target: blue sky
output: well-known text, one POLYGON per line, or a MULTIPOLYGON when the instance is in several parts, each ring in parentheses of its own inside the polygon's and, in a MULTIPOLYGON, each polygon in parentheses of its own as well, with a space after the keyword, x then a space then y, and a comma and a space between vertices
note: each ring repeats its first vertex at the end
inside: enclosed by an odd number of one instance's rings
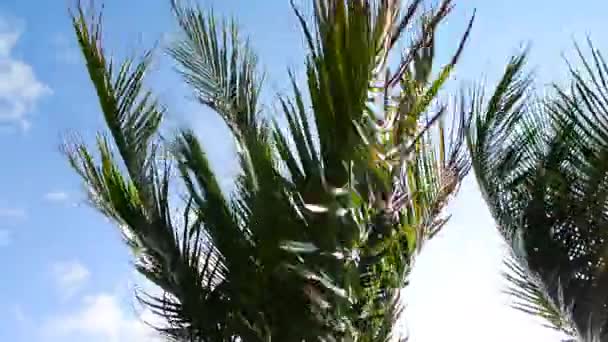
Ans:
MULTIPOLYGON (((147 341, 148 330, 137 320, 147 312, 136 313, 131 296, 134 278, 128 253, 115 229, 85 203, 82 188, 59 152, 62 135, 75 131, 88 140, 103 126, 95 98, 76 47, 64 1, 46 0, 3 0, 0 4, 0 150, 5 161, 0 168, 0 280, 0 341, 108 341, 112 342, 147 341)), ((408 300, 407 318, 412 340, 420 342, 448 341, 556 341, 556 335, 529 318, 506 307, 508 298, 500 294, 503 284, 499 275, 502 252, 501 241, 473 183, 469 180, 451 206, 452 220, 438 238, 432 242, 419 258, 407 296, 408 300)), ((532 47, 531 65, 544 82, 563 76, 562 52, 572 51, 572 38, 583 39, 589 32, 601 50, 608 43, 602 33, 608 4, 600 0, 587 0, 584 7, 565 0, 461 0, 439 36, 440 58, 447 58, 473 9, 477 7, 478 17, 470 43, 457 72, 458 81, 494 80, 509 55, 528 41, 532 47)), ((221 13, 236 15, 257 49, 268 76, 267 92, 284 91, 288 67, 301 71, 302 42, 287 0, 201 0, 221 13)), ((106 47, 118 56, 137 52, 158 40, 164 41, 174 28, 168 9, 169 0, 105 0, 106 47)), ((171 72, 168 61, 160 56, 149 83, 170 108, 169 129, 185 123, 193 125, 209 145, 212 158, 220 171, 228 176, 234 171, 230 145, 217 118, 188 102, 188 93, 171 72)))

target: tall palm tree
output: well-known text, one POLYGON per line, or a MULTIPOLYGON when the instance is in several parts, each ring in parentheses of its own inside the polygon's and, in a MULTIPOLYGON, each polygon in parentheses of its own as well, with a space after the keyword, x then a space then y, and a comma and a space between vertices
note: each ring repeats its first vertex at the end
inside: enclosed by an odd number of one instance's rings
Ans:
POLYGON ((496 94, 485 103, 480 92, 471 105, 476 117, 470 131, 469 144, 472 153, 473 167, 482 192, 503 236, 511 248, 512 256, 507 262, 509 269, 506 276, 510 283, 510 293, 516 297, 515 307, 546 319, 549 326, 567 333, 576 341, 608 341, 608 270, 604 261, 608 248, 608 162, 608 66, 599 52, 590 43, 591 53, 588 57, 576 46, 581 65, 580 70, 569 64, 571 83, 566 87, 556 84, 547 98, 539 99, 533 96, 530 78, 522 73, 525 56, 518 57, 498 85, 496 94))
POLYGON ((241 171, 230 194, 222 191, 203 147, 192 130, 183 131, 167 145, 157 132, 167 111, 142 84, 153 54, 145 53, 141 59, 118 62, 106 56, 102 43, 100 17, 79 7, 72 13, 74 28, 110 134, 99 134, 95 154, 80 141, 66 145, 68 160, 87 186, 91 201, 99 211, 116 222, 134 253, 137 270, 161 289, 163 295, 139 294, 140 300, 167 321, 159 330, 176 341, 387 341, 393 337, 394 323, 401 311, 398 291, 405 285, 415 255, 448 220, 441 211, 471 166, 464 150, 464 113, 454 109, 452 128, 446 128, 444 114, 449 111, 438 96, 460 56, 473 22, 472 18, 449 64, 433 72, 435 31, 454 6, 450 0, 423 12, 421 0, 411 1, 407 6, 400 0, 316 0, 310 17, 293 7, 308 45, 306 86, 302 87, 291 77, 293 95, 279 98, 280 113, 264 112, 259 102, 262 83, 255 53, 242 38, 234 21, 217 19, 210 11, 172 1, 172 10, 183 35, 167 49, 200 104, 213 110, 226 124, 236 144, 241 171), (397 43, 407 36, 412 41, 399 60, 395 59, 397 43), (280 125, 275 117, 285 118, 286 125, 280 125))

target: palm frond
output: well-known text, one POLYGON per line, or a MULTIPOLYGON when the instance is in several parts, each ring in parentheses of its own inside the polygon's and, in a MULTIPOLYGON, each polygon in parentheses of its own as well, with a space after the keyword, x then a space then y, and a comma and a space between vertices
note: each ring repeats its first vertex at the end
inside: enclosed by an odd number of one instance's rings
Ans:
MULTIPOLYGON (((185 329, 196 336, 201 335, 211 340, 225 336, 226 323, 223 314, 227 305, 217 291, 224 267, 220 254, 211 244, 201 244, 205 240, 201 234, 201 221, 197 218, 192 224, 187 219, 184 227, 179 227, 171 214, 169 190, 170 186, 170 162, 159 155, 160 146, 154 141, 164 111, 143 86, 144 75, 151 56, 147 54, 134 68, 131 59, 121 63, 118 74, 114 73, 114 62, 108 60, 102 47, 100 15, 93 13, 89 19, 80 5, 73 16, 74 27, 104 114, 104 118, 119 152, 120 159, 116 158, 106 137, 99 137, 97 146, 101 159, 98 163, 82 142, 66 146, 69 161, 85 182, 94 205, 118 223, 128 244, 132 247, 136 257, 136 266, 138 271, 166 292, 162 297, 141 296, 142 300, 158 313, 162 312, 170 324, 160 330, 176 338, 183 336, 185 329), (123 177, 118 159, 126 166, 128 177, 123 177), (201 309, 209 313, 201 319, 201 309)), ((185 217, 194 216, 189 204, 185 210, 185 217)))
POLYGON ((224 20, 219 23, 212 11, 208 13, 199 7, 186 6, 179 0, 171 0, 173 12, 182 31, 182 37, 169 48, 169 53, 179 65, 179 71, 187 84, 193 88, 197 97, 201 103, 212 108, 218 112, 235 135, 243 134, 243 130, 251 129, 257 125, 259 107, 258 102, 262 79, 257 72, 257 58, 247 43, 242 41, 236 22, 224 20))
MULTIPOLYGON (((403 60, 399 66, 398 84, 391 83, 392 74, 385 72, 389 53, 415 15, 420 2, 413 2, 401 17, 399 2, 345 3, 341 1, 329 1, 316 6, 312 24, 308 24, 303 14, 296 10, 309 45, 308 74, 308 88, 311 100, 310 113, 303 109, 301 91, 294 85, 295 101, 283 100, 281 104, 288 121, 288 139, 277 129, 274 133, 280 155, 296 188, 305 188, 301 193, 304 203, 311 203, 329 219, 336 213, 349 213, 328 228, 328 220, 324 225, 324 238, 311 244, 317 254, 357 255, 356 260, 345 258, 345 283, 355 291, 358 301, 354 306, 360 318, 351 323, 357 331, 367 333, 358 336, 360 340, 389 340, 392 334, 391 322, 401 313, 401 306, 396 300, 399 288, 405 285, 415 251, 421 249, 425 240, 431 238, 448 219, 440 217, 443 207, 469 169, 470 165, 464 147, 465 122, 463 113, 454 112, 454 128, 448 131, 443 124, 437 127, 446 109, 433 113, 431 108, 457 61, 471 28, 472 19, 451 63, 445 66, 435 80, 430 78, 429 66, 433 59, 434 30, 451 8, 451 3, 445 0, 435 12, 424 14, 421 39, 425 44, 414 45, 408 53, 414 56, 403 60), (327 231, 343 232, 337 237, 341 247, 335 250, 335 242, 325 246, 318 244, 332 240, 327 231), (313 118, 319 142, 312 142, 309 131, 309 117, 313 118), (384 104, 379 108, 372 108, 378 98, 384 104), (382 267, 383 260, 390 260, 390 266, 382 267), (438 133, 442 137, 440 143, 434 143, 438 133), (324 191, 332 196, 319 197, 324 191)), ((304 258, 301 262, 311 264, 310 259, 304 258)))
POLYGON ((142 185, 150 179, 139 179, 142 170, 149 161, 147 157, 150 146, 150 139, 156 134, 165 111, 152 96, 151 92, 143 90, 143 80, 151 59, 151 52, 145 53, 138 63, 128 59, 117 67, 112 59, 106 60, 101 42, 101 23, 98 18, 92 17, 90 25, 83 10, 80 6, 76 13, 72 15, 72 21, 83 55, 85 59, 91 80, 95 87, 103 114, 123 160, 132 179, 142 185))
MULTIPOLYGON (((608 116, 605 103, 607 91, 603 81, 608 74, 601 55, 592 46, 591 58, 586 58, 581 49, 576 47, 584 71, 580 71, 569 65, 572 82, 570 87, 554 86, 555 93, 547 99, 526 98, 525 88, 517 87, 520 95, 513 99, 515 109, 504 113, 490 100, 486 115, 479 115, 469 145, 473 155, 473 163, 481 188, 502 233, 513 250, 520 250, 518 263, 511 263, 511 273, 507 278, 512 284, 512 292, 519 301, 518 309, 546 318, 550 326, 568 332, 581 341, 603 341, 606 337, 606 304, 608 300, 605 283, 608 278, 604 271, 605 236, 606 204, 605 181, 608 170, 604 161, 607 151, 606 120, 608 116)), ((495 93, 507 93, 501 83, 495 93)))

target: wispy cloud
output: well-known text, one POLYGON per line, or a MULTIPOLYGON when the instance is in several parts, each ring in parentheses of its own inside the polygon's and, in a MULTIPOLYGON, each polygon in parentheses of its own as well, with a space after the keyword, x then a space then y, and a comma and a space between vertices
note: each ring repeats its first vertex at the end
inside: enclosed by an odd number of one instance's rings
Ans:
POLYGON ((5 24, 6 19, 0 19, 0 56, 5 57, 9 56, 12 50, 16 44, 20 36, 20 32, 16 30, 8 30, 7 25, 9 24, 5 24))
POLYGON ((0 17, 0 126, 7 125, 19 125, 22 129, 26 130, 30 127, 30 122, 27 116, 37 103, 42 97, 51 93, 50 87, 39 81, 31 65, 12 56, 12 52, 18 41, 22 32, 18 25, 6 18, 0 17))
POLYGON ((15 220, 20 220, 24 219, 28 216, 27 215, 25 210, 20 208, 10 208, 0 207, 0 218, 4 219, 15 220))
POLYGON ((26 322, 27 321, 27 317, 21 305, 16 305, 14 308, 14 317, 17 322, 21 324, 26 322))
POLYGON ((12 239, 11 232, 8 230, 4 229, 0 229, 0 247, 4 247, 9 245, 11 243, 12 239))
POLYGON ((76 45, 73 40, 68 39, 67 35, 60 33, 56 33, 53 37, 51 42, 55 50, 55 57, 57 61, 62 63, 69 64, 77 64, 80 60, 81 56, 79 51, 76 45))
POLYGON ((62 191, 51 191, 53 192, 49 192, 44 195, 44 198, 46 201, 58 203, 67 201, 69 199, 69 195, 66 192, 62 191))
POLYGON ((127 314, 121 305, 118 297, 112 294, 100 293, 100 294, 84 297, 81 307, 72 312, 58 315, 49 318, 42 327, 45 337, 63 338, 68 340, 78 338, 90 341, 110 341, 119 342, 123 341, 136 342, 160 342, 161 340, 154 330, 146 324, 151 316, 151 312, 145 311, 138 317, 127 314))
POLYGON ((58 262, 52 265, 52 272, 57 288, 63 297, 67 299, 73 296, 83 287, 90 277, 90 272, 83 264, 78 261, 66 261, 64 262, 58 262))

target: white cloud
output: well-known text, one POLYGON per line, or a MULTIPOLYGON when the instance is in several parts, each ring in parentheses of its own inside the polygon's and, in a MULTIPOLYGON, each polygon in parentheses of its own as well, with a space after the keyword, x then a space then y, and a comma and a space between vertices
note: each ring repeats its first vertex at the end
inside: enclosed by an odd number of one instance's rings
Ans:
POLYGON ((6 246, 10 244, 12 239, 10 231, 4 229, 0 229, 0 247, 2 247, 6 246))
POLYGON ((18 208, 6 208, 0 207, 0 218, 6 219, 19 220, 24 219, 26 218, 26 214, 25 210, 18 208))
POLYGON ((16 44, 18 40, 20 33, 16 31, 11 32, 7 30, 6 32, 2 32, 3 27, 0 25, 0 57, 8 57, 11 51, 16 44))
POLYGON ((77 261, 69 261, 65 262, 58 262, 52 265, 52 271, 58 289, 66 300, 75 294, 83 287, 90 277, 90 272, 84 265, 77 261))
POLYGON ((55 191, 44 194, 44 198, 45 200, 51 202, 56 202, 56 203, 60 202, 64 202, 68 200, 69 196, 66 192, 60 191, 55 191))
POLYGON ((64 340, 77 340, 119 342, 160 342, 161 340, 156 334, 154 330, 145 323, 152 317, 150 312, 145 311, 137 318, 127 314, 123 309, 117 297, 111 294, 103 293, 85 297, 81 307, 73 312, 57 316, 47 320, 43 327, 43 334, 48 338, 56 338, 64 340))
POLYGON ((16 305, 14 308, 14 317, 17 322, 21 324, 25 323, 27 321, 27 317, 21 305, 16 305))
POLYGON ((23 61, 17 59, 12 56, 12 51, 20 37, 21 31, 17 26, 6 19, 0 17, 0 125, 20 125, 22 129, 27 130, 30 125, 27 115, 35 106, 41 97, 51 93, 50 88, 38 80, 32 67, 23 61))

